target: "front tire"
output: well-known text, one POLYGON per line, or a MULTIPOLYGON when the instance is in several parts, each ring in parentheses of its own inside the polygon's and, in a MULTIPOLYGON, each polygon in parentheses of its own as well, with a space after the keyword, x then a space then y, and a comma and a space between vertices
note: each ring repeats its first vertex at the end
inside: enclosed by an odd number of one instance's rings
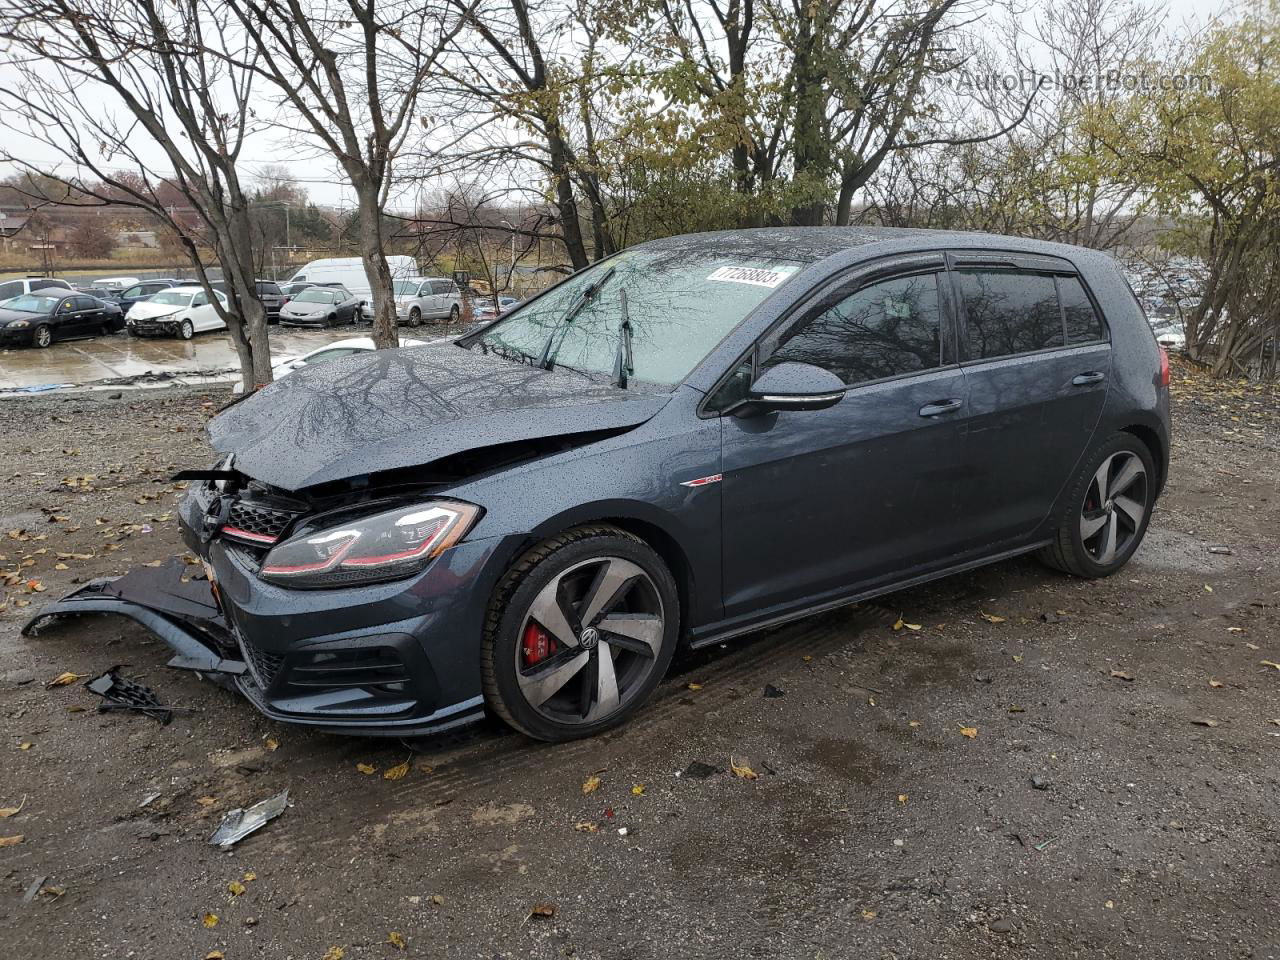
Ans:
POLYGON ((408 316, 407 325, 412 328, 415 328, 420 326, 422 322, 421 310, 415 306, 410 311, 408 316))
POLYGON ((194 327, 191 319, 184 319, 181 323, 179 329, 179 337, 184 340, 191 340, 194 336, 194 327))
POLYGON ((517 560, 497 585, 487 616, 482 647, 482 682, 487 705, 509 725, 537 740, 558 741, 589 737, 624 722, 646 701, 667 671, 677 644, 680 616, 678 595, 674 579, 659 555, 640 539, 613 526, 595 525, 572 529, 537 545, 517 560))
POLYGON ((460 315, 460 307, 456 304, 451 307, 449 315, 449 323, 452 325, 458 322, 460 315))
POLYGON ((1052 543, 1037 553, 1040 560, 1053 568, 1087 579, 1110 576, 1123 567, 1141 544, 1149 523, 1157 486, 1156 471, 1149 448, 1135 436, 1122 432, 1113 436, 1087 458, 1068 495, 1068 505, 1052 543))
POLYGON ((47 324, 41 324, 33 331, 32 338, 32 343, 36 348, 41 349, 49 347, 53 341, 52 329, 47 324))

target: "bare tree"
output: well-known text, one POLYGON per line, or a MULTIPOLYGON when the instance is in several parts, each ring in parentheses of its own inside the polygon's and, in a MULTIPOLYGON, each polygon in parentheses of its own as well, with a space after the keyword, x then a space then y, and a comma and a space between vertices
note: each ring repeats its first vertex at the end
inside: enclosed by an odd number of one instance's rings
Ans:
POLYGON ((416 113, 422 88, 470 10, 428 0, 318 0, 305 4, 298 0, 225 0, 224 8, 234 16, 255 54, 236 63, 269 81, 283 110, 276 120, 280 129, 332 156, 353 188, 357 203, 360 254, 370 283, 375 312, 372 337, 380 349, 398 345, 393 279, 385 255, 384 212, 394 185, 394 163, 410 132, 425 120, 416 113))
POLYGON ((266 314, 256 290, 247 202, 237 167, 252 115, 252 50, 239 50, 222 17, 203 0, 136 0, 124 5, 108 0, 0 0, 0 38, 8 42, 3 61, 20 80, 0 91, 0 106, 17 133, 39 142, 62 157, 62 164, 46 165, 35 162, 23 144, 0 148, 0 157, 22 169, 41 172, 66 184, 78 203, 123 203, 143 209, 178 237, 209 298, 226 323, 240 360, 244 382, 262 385, 272 381, 266 314), (198 245, 203 238, 213 248, 221 265, 231 306, 224 308, 212 291, 198 245), (173 195, 182 197, 199 218, 202 237, 174 210, 173 195), (201 51, 221 44, 227 57, 205 57, 201 51))

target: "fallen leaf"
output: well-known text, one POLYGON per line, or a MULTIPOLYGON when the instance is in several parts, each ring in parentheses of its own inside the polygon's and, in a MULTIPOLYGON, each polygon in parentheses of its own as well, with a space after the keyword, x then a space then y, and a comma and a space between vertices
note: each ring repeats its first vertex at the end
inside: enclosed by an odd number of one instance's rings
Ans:
POLYGON ((813 655, 802 655, 802 661, 807 663, 813 660, 813 655))
POLYGON ((31 749, 34 744, 30 742, 24 742, 19 745, 19 749, 23 751, 27 751, 31 749))
POLYGON ((1245 645, 1248 649, 1255 651, 1261 649, 1258 645, 1250 642, 1246 642, 1245 645))
POLYGON ((998 623, 1007 622, 1005 617, 980 611, 980 615, 982 619, 990 623, 996 624, 998 623))
POLYGON ((730 757, 730 769, 734 776, 747 780, 756 780, 759 776, 753 769, 746 765, 737 765, 731 755, 730 757))
POLYGON ((904 793, 897 796, 897 802, 901 805, 906 805, 909 799, 909 795, 904 793))
POLYGON ((1280 670, 1280 664, 1270 660, 1263 660, 1259 662, 1265 666, 1271 667, 1277 670, 1280 670))
POLYGON ((410 763, 408 759, 402 763, 393 767, 388 768, 383 775, 384 780, 393 781, 397 781, 405 777, 408 773, 410 769, 410 763))
POLYGON ((205 928, 213 928, 218 924, 219 918, 216 914, 210 913, 206 913, 202 919, 202 923, 205 928))
POLYGON ((329 948, 327 952, 323 956, 322 960, 343 960, 344 954, 344 950, 340 947, 334 946, 329 948))
POLYGON ((1193 718, 1190 722, 1194 725, 1209 727, 1215 727, 1219 725, 1217 720, 1206 718, 1193 718))
POLYGON ((534 903, 531 909, 526 920, 536 917, 550 918, 554 916, 557 908, 554 903, 546 902, 534 903))
POLYGON ((917 728, 921 725, 919 721, 909 721, 909 727, 913 728, 917 728))
POLYGON ((69 685, 79 680, 83 676, 70 672, 63 672, 46 684, 46 688, 51 688, 69 685))
POLYGON ((575 830, 580 832, 595 833, 599 833, 599 828, 597 824, 586 821, 582 821, 575 824, 575 830))
POLYGON ((959 731, 963 737, 974 739, 978 736, 978 728, 975 726, 962 726, 959 731))
POLYGON ((1110 900, 1104 902, 1104 907, 1109 910, 1114 909, 1114 901, 1110 900))
POLYGON ((66 894, 66 888, 57 886, 47 885, 39 888, 38 895, 47 896, 56 899, 66 894))
POLYGON ((1206 584, 1204 586, 1204 590, 1209 593, 1213 593, 1213 589, 1210 585, 1206 584))
POLYGON ((1013 655, 1012 658, 1013 662, 1018 663, 1022 663, 1024 658, 1023 655, 1013 655))
POLYGON ((58 571, 65 571, 70 569, 66 563, 62 562, 58 562, 54 564, 54 569, 58 571))
POLYGON ((17 807, 0 808, 0 819, 7 818, 18 814, 25 807, 26 797, 25 795, 20 803, 17 807))
POLYGON ((645 786, 642 784, 635 784, 631 789, 632 795, 639 796, 643 796, 645 793, 645 786))
POLYGON ((12 846, 23 842, 24 838, 24 835, 12 835, 10 836, 0 836, 0 847, 12 846))
POLYGON ((442 895, 436 894, 437 895, 432 895, 429 899, 432 904, 436 906, 442 906, 445 902, 442 895))
POLYGON ((906 622, 900 614, 892 626, 893 631, 898 631, 904 628, 914 631, 922 629, 920 624, 906 622))
POLYGON ((197 803, 203 806, 210 806, 218 803, 217 799, 211 796, 204 796, 196 799, 197 803))
POLYGON ((703 689, 703 684, 696 682, 690 682, 686 684, 687 689, 693 691, 697 691, 703 689))
POLYGON ((1221 688, 1225 686, 1222 682, 1217 680, 1211 677, 1208 682, 1211 688, 1221 688))
POLYGON ((245 893, 246 889, 243 883, 236 881, 232 881, 228 884, 227 888, 231 895, 237 897, 245 893))
POLYGON ((600 786, 602 782, 599 776, 591 775, 582 784, 581 791, 584 795, 595 792, 600 786))
POLYGON ((400 933, 392 931, 388 935, 387 942, 398 949, 403 950, 406 948, 406 943, 405 939, 400 933))
POLYGON ((279 742, 275 739, 269 737, 265 739, 264 745, 266 750, 273 753, 279 746, 279 742))
POLYGON ((1112 678, 1120 679, 1127 682, 1133 682, 1135 678, 1126 672, 1118 670, 1111 670, 1109 676, 1112 678))
POLYGON ((246 872, 243 877, 243 882, 247 883, 252 882, 257 880, 256 873, 252 872, 246 872))
POLYGON ((1240 627, 1232 626, 1227 628, 1227 632, 1232 633, 1243 633, 1244 629, 1240 627))
POLYGON ((205 955, 204 960, 225 960, 225 955, 223 951, 219 950, 212 950, 205 955))
POLYGON ((356 768, 359 772, 365 775, 371 775, 377 772, 377 769, 375 765, 364 763, 357 763, 356 768))

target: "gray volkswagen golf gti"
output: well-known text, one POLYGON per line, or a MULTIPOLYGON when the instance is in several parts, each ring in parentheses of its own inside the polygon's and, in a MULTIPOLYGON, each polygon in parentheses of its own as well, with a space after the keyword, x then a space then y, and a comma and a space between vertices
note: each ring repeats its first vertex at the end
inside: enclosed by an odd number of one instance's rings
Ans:
POLYGON ((180 509, 187 542, 205 560, 220 608, 216 626, 198 634, 238 671, 237 687, 268 716, 347 732, 421 734, 477 718, 487 709, 534 738, 557 740, 592 735, 632 715, 655 689, 680 644, 698 646, 1028 551, 1078 577, 1111 575, 1137 550, 1168 471, 1168 364, 1115 263, 1098 251, 987 235, 900 230, 765 229, 677 237, 636 246, 579 272, 495 323, 456 341, 309 366, 226 410, 209 425, 220 464, 198 475, 180 509))

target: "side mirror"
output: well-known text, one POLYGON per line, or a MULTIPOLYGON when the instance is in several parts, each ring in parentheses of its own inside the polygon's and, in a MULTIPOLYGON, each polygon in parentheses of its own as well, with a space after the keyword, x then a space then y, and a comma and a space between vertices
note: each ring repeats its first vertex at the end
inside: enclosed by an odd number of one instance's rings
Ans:
POLYGON ((768 369, 752 384, 745 399, 733 412, 737 415, 755 415, 784 410, 805 411, 825 409, 835 405, 844 397, 847 387, 835 374, 814 365, 795 362, 784 362, 768 369))

